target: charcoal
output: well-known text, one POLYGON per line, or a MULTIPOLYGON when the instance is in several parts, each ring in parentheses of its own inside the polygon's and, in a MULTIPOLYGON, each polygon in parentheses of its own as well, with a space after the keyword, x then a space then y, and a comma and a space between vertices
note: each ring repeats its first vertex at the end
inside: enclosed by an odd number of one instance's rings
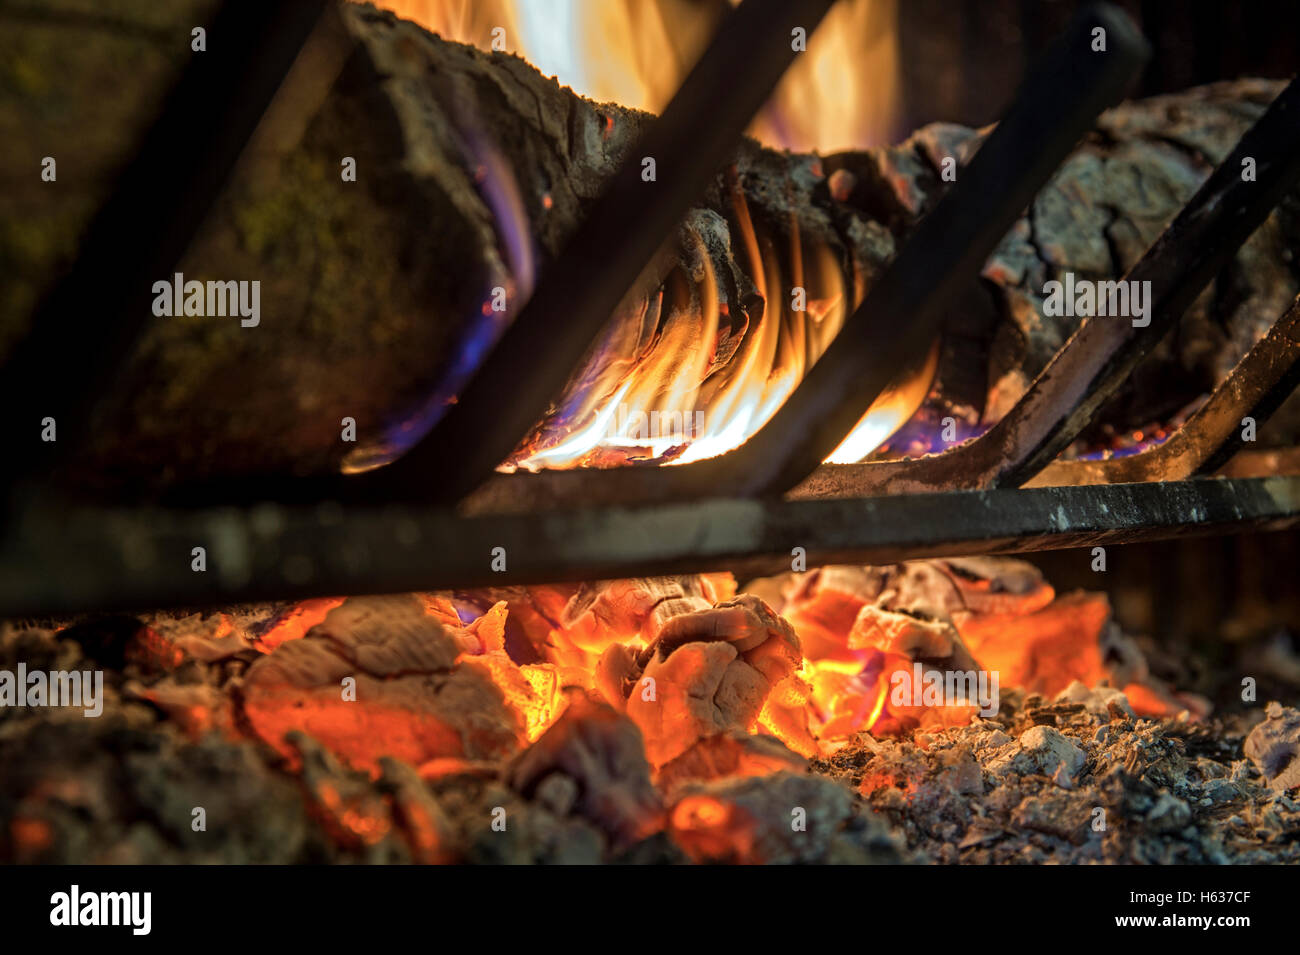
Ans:
POLYGON ((1268 704, 1266 719, 1253 729, 1245 741, 1244 752, 1276 791, 1287 792, 1300 786, 1300 712, 1293 708, 1285 708, 1276 702, 1268 704))
POLYGON ((555 815, 566 816, 572 809, 607 834, 615 845, 623 849, 660 829, 662 824, 662 802, 652 782, 638 726, 607 705, 584 701, 573 704, 537 742, 517 757, 506 770, 506 778, 514 789, 527 797, 538 796, 555 815))
POLYGON ((504 757, 516 752, 523 735, 522 718, 507 705, 501 689, 488 676, 469 666, 457 666, 459 648, 453 636, 423 611, 420 602, 409 595, 389 598, 352 598, 334 610, 304 638, 283 645, 251 666, 242 685, 242 714, 254 731, 269 744, 285 752, 284 733, 296 727, 323 741, 354 764, 375 766, 380 755, 392 755, 416 764, 440 757, 504 757), (355 701, 345 698, 344 679, 355 680, 355 701))
MULTIPOLYGON (((646 611, 628 643, 611 642, 595 670, 512 660, 507 650, 510 608, 524 600, 519 594, 415 595, 344 600, 307 631, 267 641, 266 634, 311 612, 278 605, 213 613, 141 614, 122 666, 105 681, 102 717, 88 720, 77 709, 0 707, 0 860, 27 862, 491 862, 500 863, 693 862, 1185 863, 1300 862, 1300 803, 1293 799, 1297 714, 1277 704, 1213 718, 1182 708, 1144 717, 1139 693, 1168 694, 1139 656, 1110 662, 1113 673, 1145 681, 1121 687, 1070 679, 1050 694, 1007 681, 994 713, 905 723, 895 719, 820 740, 806 720, 817 702, 800 676, 806 665, 794 627, 757 597, 687 580, 667 590, 722 596, 706 609, 665 616, 644 646, 646 611), (339 695, 344 676, 357 678, 356 703, 339 695), (180 666, 160 666, 169 648, 183 648, 180 666), (233 654, 203 652, 234 634, 233 654), (206 828, 190 827, 196 808, 205 812, 206 828), (643 694, 644 676, 655 675, 654 697, 643 694)), ((961 589, 1002 577, 997 564, 948 569, 917 564, 855 575, 882 585, 862 607, 877 639, 841 634, 851 652, 952 661, 973 633, 981 651, 999 648, 990 628, 1009 629, 1029 663, 1016 675, 1034 683, 1116 637, 1105 600, 1071 594, 1024 613, 971 610, 961 589), (884 606, 908 592, 932 606, 935 592, 963 600, 952 621, 884 606), (1052 638, 1066 643, 1055 657, 1038 643, 1052 638)), ((0 666, 75 670, 91 665, 75 632, 10 626, 0 627, 0 666)), ((980 592, 1016 596, 1041 594, 1041 581, 1011 574, 1012 583, 980 592)))

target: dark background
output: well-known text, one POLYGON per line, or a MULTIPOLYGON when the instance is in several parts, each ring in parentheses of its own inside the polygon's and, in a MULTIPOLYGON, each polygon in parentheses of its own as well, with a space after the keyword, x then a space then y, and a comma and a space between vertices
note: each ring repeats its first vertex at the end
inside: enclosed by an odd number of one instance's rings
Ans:
MULTIPOLYGON (((979 126, 996 121, 1029 61, 1045 49, 1077 10, 1088 5, 1078 0, 898 0, 902 101, 900 124, 893 139, 905 138, 911 130, 928 122, 943 120, 979 126)), ((1289 78, 1300 66, 1300 4, 1294 0, 1252 0, 1215 2, 1171 0, 1113 0, 1129 13, 1152 45, 1152 57, 1133 95, 1146 96, 1176 91, 1200 84, 1246 76, 1289 78)))

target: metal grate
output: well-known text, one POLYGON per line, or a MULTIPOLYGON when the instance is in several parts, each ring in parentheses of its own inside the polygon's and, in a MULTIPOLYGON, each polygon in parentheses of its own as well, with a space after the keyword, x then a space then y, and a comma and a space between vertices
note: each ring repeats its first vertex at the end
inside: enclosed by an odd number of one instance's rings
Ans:
MULTIPOLYGON (((832 0, 749 0, 734 11, 671 103, 451 410, 402 459, 379 471, 347 477, 180 489, 173 507, 73 507, 42 487, 43 472, 9 473, 9 513, 0 544, 0 616, 595 578, 712 569, 766 572, 787 566, 792 548, 803 548, 810 564, 1067 547, 1300 524, 1300 477, 1275 476, 1276 459, 1234 460, 1237 477, 1203 477, 1233 456, 1236 424, 1247 413, 1262 419, 1297 384, 1300 305, 1291 307, 1195 416, 1162 446, 1107 462, 1053 462, 1300 176, 1300 85, 1289 85, 1125 279, 1153 283, 1153 319, 1145 329, 1118 322, 1085 322, 998 426, 964 446, 914 461, 820 465, 888 383, 901 361, 930 344, 944 311, 1103 109, 1118 101, 1146 57, 1146 44, 1123 15, 1103 5, 1078 17, 1037 68, 956 184, 921 222, 826 352, 774 418, 742 447, 720 458, 679 467, 500 475, 493 471, 542 414, 622 295, 717 169, 790 61, 789 26, 817 24, 832 0), (454 475, 436 457, 446 443, 470 451, 454 475), (198 543, 209 551, 208 573, 190 572, 190 551, 198 543), (657 156, 659 183, 640 181, 641 155, 657 156), (1257 179, 1244 184, 1239 175, 1241 155, 1256 158, 1257 179), (1089 40, 1096 28, 1107 30, 1107 53, 1093 54, 1089 40), (568 292, 580 278, 584 293, 576 314, 568 292), (511 402, 502 407, 498 380, 512 380, 511 402)), ((78 276, 141 268, 105 237, 170 145, 164 135, 199 97, 231 121, 222 141, 246 140, 313 25, 335 30, 332 5, 267 5, 261 29, 235 33, 262 56, 241 89, 214 84, 204 57, 186 74, 90 236, 74 271, 48 298, 19 364, 6 367, 4 390, 23 409, 24 386, 65 358, 57 343, 77 300, 78 276)), ((238 155, 227 149, 196 174, 175 175, 162 185, 184 199, 164 239, 149 250, 148 275, 168 273, 238 155)), ((121 322, 101 334, 112 355, 124 354, 140 324, 139 288, 118 280, 110 306, 121 322)), ((67 397, 65 413, 83 419, 103 379, 89 374, 67 397)), ((243 5, 231 2, 220 16, 237 25, 243 5)))

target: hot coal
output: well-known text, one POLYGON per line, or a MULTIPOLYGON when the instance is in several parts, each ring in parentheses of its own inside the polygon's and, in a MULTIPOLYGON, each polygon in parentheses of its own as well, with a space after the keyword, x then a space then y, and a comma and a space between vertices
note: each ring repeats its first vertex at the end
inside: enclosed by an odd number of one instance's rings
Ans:
POLYGON ((998 559, 933 561, 871 568, 835 567, 737 587, 724 575, 609 582, 589 586, 357 598, 317 605, 266 605, 220 613, 140 615, 129 627, 93 618, 63 629, 6 626, 0 634, 0 667, 64 671, 97 666, 85 648, 122 637, 121 664, 107 674, 99 719, 68 708, 0 708, 0 857, 13 861, 820 862, 1188 862, 1297 861, 1299 713, 1281 704, 1236 705, 1208 717, 1209 703, 1154 679, 1146 656, 1115 625, 1103 596, 1083 593, 1060 597, 1028 564, 998 559), (993 711, 951 678, 986 668, 1002 671, 993 711), (897 673, 941 676, 936 699, 900 697, 897 673), (531 649, 522 663, 506 651, 513 607, 519 609, 515 642, 531 649), (819 639, 802 646, 798 627, 805 621, 819 639))

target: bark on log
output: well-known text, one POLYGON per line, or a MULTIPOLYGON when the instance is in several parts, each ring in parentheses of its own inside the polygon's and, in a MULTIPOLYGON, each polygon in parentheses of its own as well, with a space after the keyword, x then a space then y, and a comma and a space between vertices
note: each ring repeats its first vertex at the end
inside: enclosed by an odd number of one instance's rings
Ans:
MULTIPOLYGON (((157 484, 213 475, 333 471, 355 446, 340 440, 342 418, 354 417, 361 442, 377 441, 426 401, 444 375, 458 339, 499 284, 515 302, 558 252, 611 171, 627 157, 648 117, 643 113, 584 100, 519 59, 450 43, 370 6, 347 6, 346 19, 358 48, 298 140, 245 165, 180 266, 187 279, 261 279, 261 321, 256 329, 218 318, 166 318, 155 321, 102 413, 86 472, 97 481, 157 484), (341 181, 341 157, 356 158, 357 182, 341 181), (506 182, 516 185, 519 209, 501 191, 506 182)), ((1067 269, 1092 279, 1115 276, 1134 261, 1280 87, 1272 82, 1244 81, 1122 106, 1108 114, 1000 247, 968 305, 949 319, 939 381, 948 402, 975 417, 997 414, 1067 336, 1074 320, 1043 321, 1036 306, 1045 280, 1067 269)), ((720 358, 769 306, 742 250, 731 183, 738 183, 754 221, 770 237, 786 276, 795 271, 787 250, 791 233, 824 245, 847 280, 869 283, 943 186, 936 172, 944 155, 968 158, 980 137, 968 128, 936 124, 900 146, 823 158, 774 152, 747 140, 737 150, 734 181, 721 172, 641 285, 700 279, 706 254, 718 276, 717 299, 727 306, 720 358)), ((73 212, 55 218, 68 193, 3 198, 0 210, 16 283, 0 314, 0 352, 21 332, 35 295, 75 247, 74 236, 106 186, 106 172, 124 160, 161 82, 188 56, 188 22, 202 22, 211 4, 191 3, 147 33, 82 24, 75 29, 105 50, 86 71, 62 61, 66 35, 56 11, 9 33, 42 84, 0 102, 0 120, 22 132, 23 149, 3 159, 5 177, 19 183, 60 131, 47 120, 54 100, 93 114, 105 63, 143 47, 156 67, 118 98, 131 106, 131 121, 93 141, 73 212)), ((1179 405, 1217 381, 1297 291, 1292 255, 1297 233, 1292 203, 1269 219, 1110 416, 1143 422, 1179 405)), ((146 22, 153 5, 123 1, 121 23, 146 22)), ((64 127, 68 152, 82 128, 64 127)), ((642 348, 649 328, 633 332, 642 348)))
MULTIPOLYGON (((989 260, 982 276, 995 304, 993 325, 982 323, 976 308, 948 323, 939 375, 952 399, 981 400, 966 377, 973 366, 987 373, 988 403, 981 416, 988 422, 1000 416, 1082 321, 1076 317, 1045 317, 1043 284, 1072 271, 1078 279, 1103 280, 1122 276, 1142 255, 1283 86, 1278 82, 1246 79, 1128 103, 1104 113, 1090 137, 1078 147, 989 260)), ((1292 302, 1298 287, 1294 251, 1300 244, 1296 194, 1292 194, 1267 220, 1184 316, 1177 332, 1164 342, 1098 419, 1121 428, 1160 422, 1221 380, 1292 302)), ((852 198, 865 208, 878 208, 896 230, 904 229, 935 202, 936 172, 945 155, 965 161, 983 137, 965 127, 934 123, 898 147, 827 159, 827 167, 861 171, 867 192, 852 198), (882 186, 889 203, 879 207, 882 186)), ((1275 432, 1293 439, 1300 417, 1300 405, 1293 401, 1275 417, 1275 432)))

